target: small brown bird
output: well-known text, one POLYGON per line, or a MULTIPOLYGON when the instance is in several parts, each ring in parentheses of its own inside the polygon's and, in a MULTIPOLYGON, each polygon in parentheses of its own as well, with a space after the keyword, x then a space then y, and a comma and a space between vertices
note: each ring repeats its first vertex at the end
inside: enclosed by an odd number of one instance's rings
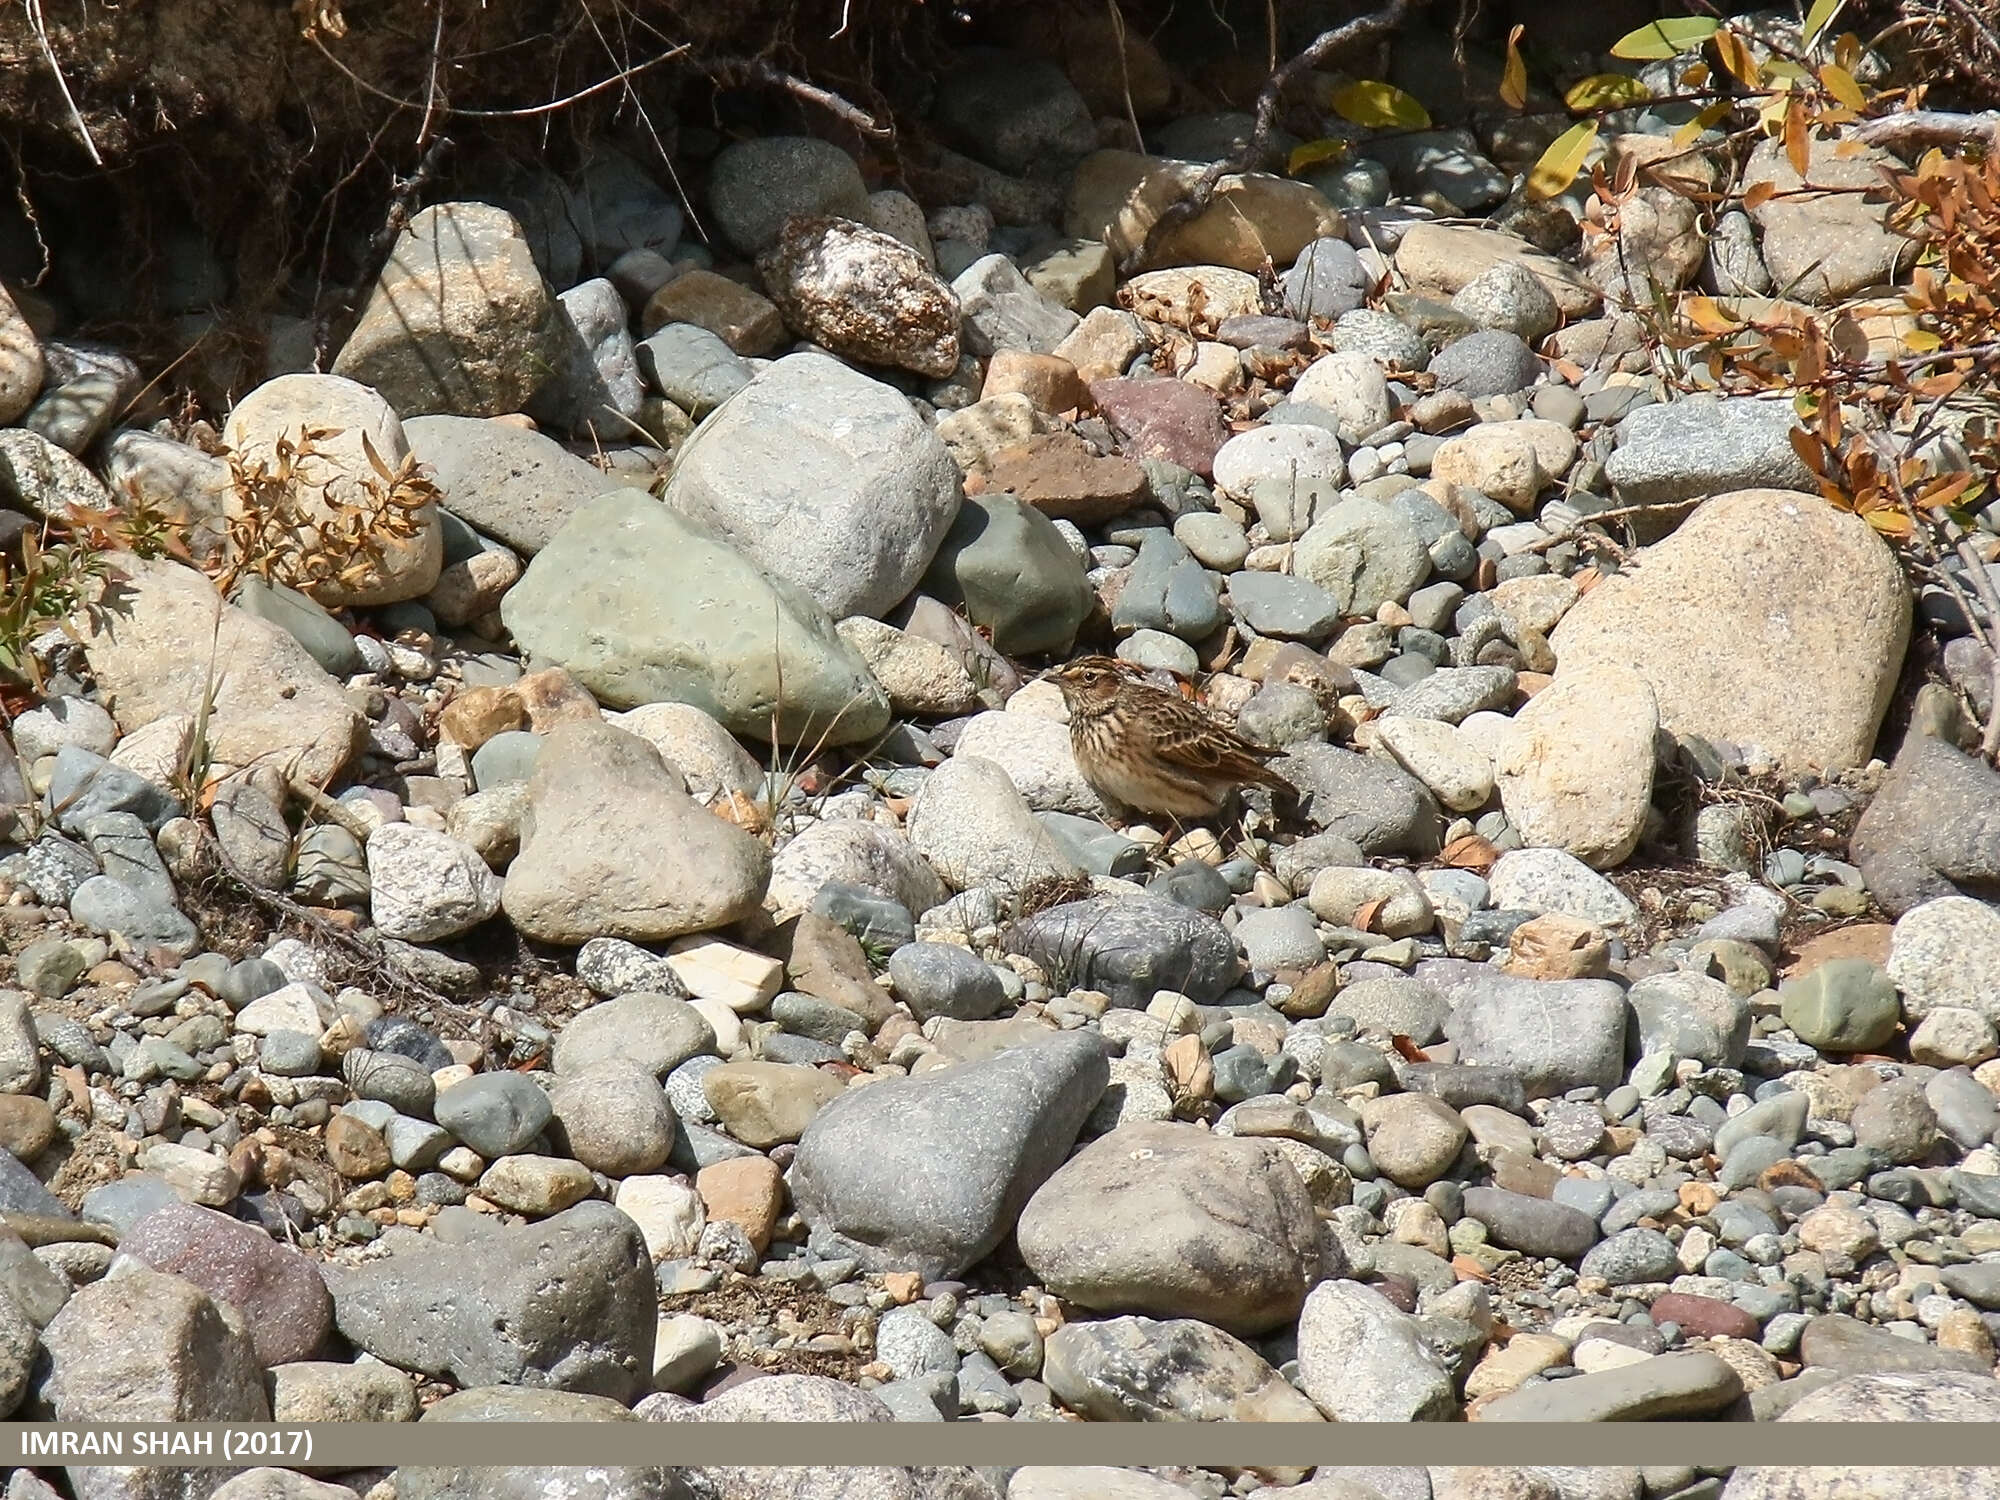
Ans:
POLYGON ((1195 704, 1141 680, 1128 664, 1102 656, 1084 657, 1048 674, 1062 693, 1070 718, 1071 745, 1084 778, 1104 799, 1141 813, 1179 819, 1212 817, 1221 812, 1237 788, 1255 783, 1287 796, 1297 796, 1293 785, 1261 762, 1278 752, 1251 745, 1219 724, 1195 704))

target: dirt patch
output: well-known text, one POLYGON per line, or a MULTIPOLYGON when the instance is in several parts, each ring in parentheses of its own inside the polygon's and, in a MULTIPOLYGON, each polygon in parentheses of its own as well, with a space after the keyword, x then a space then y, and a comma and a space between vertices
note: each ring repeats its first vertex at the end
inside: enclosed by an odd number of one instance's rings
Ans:
POLYGON ((182 892, 181 908, 201 933, 205 945, 235 961, 261 955, 272 939, 271 924, 255 905, 243 899, 226 878, 218 876, 206 881, 189 884, 182 892))
MULTIPOLYGON (((721 1327, 726 1345, 737 1335, 755 1327, 774 1327, 803 1341, 818 1335, 845 1336, 847 1329, 841 1318, 845 1310, 810 1281, 790 1282, 731 1273, 723 1284, 709 1291, 661 1296, 661 1310, 668 1314, 690 1314, 709 1319, 721 1327)), ((800 1348, 760 1350, 751 1362, 765 1374, 809 1374, 854 1382, 869 1359, 858 1352, 846 1353, 800 1348)))
MULTIPOLYGON (((85 1195, 94 1189, 120 1181, 127 1175, 131 1157, 120 1149, 121 1134, 107 1126, 93 1125, 70 1146, 60 1167, 47 1182, 49 1191, 74 1211, 79 1211, 85 1195)), ((62 1150, 59 1144, 51 1148, 51 1154, 62 1150)))

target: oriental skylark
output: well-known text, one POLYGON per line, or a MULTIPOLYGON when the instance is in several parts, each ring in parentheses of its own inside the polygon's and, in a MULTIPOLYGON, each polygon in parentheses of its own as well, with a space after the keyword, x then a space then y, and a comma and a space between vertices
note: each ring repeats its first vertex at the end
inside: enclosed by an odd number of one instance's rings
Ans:
POLYGON ((1085 780, 1105 799, 1141 813, 1179 819, 1216 817, 1240 787, 1255 783, 1286 796, 1297 796, 1293 785, 1261 762, 1277 752, 1251 745, 1220 725, 1197 705, 1140 679, 1133 667, 1111 658, 1092 655, 1050 672, 1068 708, 1072 749, 1085 780))

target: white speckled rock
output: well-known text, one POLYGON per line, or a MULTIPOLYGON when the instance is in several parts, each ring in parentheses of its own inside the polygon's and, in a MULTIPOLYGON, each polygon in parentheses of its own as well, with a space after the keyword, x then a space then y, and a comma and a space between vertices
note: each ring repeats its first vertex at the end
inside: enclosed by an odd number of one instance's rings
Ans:
POLYGON ((1995 989, 1992 976, 2000 972, 2000 910, 1970 897, 1952 896, 1925 902, 1903 914, 1894 925, 1886 971, 1902 991, 1904 1016, 1918 1022, 1944 1006, 1969 1010, 2000 1026, 2000 992, 1995 989))
POLYGON ((916 797, 907 821, 910 842, 948 884, 959 890, 985 885, 1015 893, 1041 882, 1075 880, 1082 875, 1038 820, 1002 765, 962 754, 949 760, 928 778, 916 797))
POLYGON ((1357 1282, 1341 1280, 1322 1283, 1308 1296, 1297 1327, 1300 1381, 1308 1396, 1335 1422, 1398 1422, 1446 1420, 1458 1414, 1454 1385, 1417 1319, 1398 1310, 1378 1292, 1357 1282))
POLYGON ((838 820, 813 824, 781 846, 774 857, 768 898, 780 914, 795 914, 807 909, 822 885, 835 882, 856 885, 891 898, 915 916, 943 903, 950 892, 904 831, 869 822, 838 820))
POLYGON ((447 834, 404 823, 388 823, 375 830, 366 844, 372 921, 383 935, 407 941, 427 942, 457 935, 492 917, 500 907, 502 884, 478 851, 447 834))
POLYGON ((1606 927, 1618 926, 1636 916, 1636 908, 1610 881, 1567 852, 1552 847, 1509 851, 1496 863, 1487 878, 1495 908, 1559 912, 1606 927))

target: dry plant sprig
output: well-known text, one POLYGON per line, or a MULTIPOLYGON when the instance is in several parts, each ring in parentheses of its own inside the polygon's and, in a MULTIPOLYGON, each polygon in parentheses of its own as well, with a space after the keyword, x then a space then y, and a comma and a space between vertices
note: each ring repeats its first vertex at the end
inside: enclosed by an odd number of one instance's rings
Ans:
POLYGON ((76 638, 71 616, 92 603, 100 583, 113 577, 111 561, 104 551, 85 542, 67 540, 43 545, 32 530, 21 535, 19 562, 0 556, 0 672, 27 683, 39 695, 45 680, 32 642, 45 631, 55 627, 76 638))
POLYGON ((340 429, 306 428, 296 440, 281 436, 268 459, 231 451, 227 456, 236 503, 228 522, 228 539, 216 587, 225 595, 246 575, 309 592, 326 585, 358 588, 381 572, 392 549, 420 537, 425 521, 420 513, 442 496, 412 455, 391 470, 364 432, 360 443, 373 473, 356 478, 349 498, 335 493, 341 478, 314 479, 305 472, 309 461, 325 456, 321 445, 339 435, 340 429))

